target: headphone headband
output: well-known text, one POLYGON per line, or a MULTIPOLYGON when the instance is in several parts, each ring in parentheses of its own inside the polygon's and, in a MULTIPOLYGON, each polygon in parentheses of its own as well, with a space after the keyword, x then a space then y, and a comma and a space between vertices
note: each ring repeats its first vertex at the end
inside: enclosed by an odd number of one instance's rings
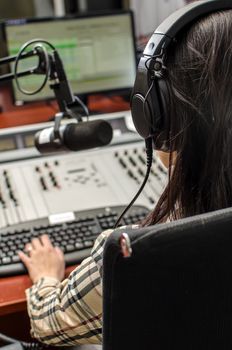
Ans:
MULTIPOLYGON (((173 13, 155 30, 147 44, 139 63, 131 101, 132 118, 138 133, 144 138, 152 137, 156 138, 160 135, 165 133, 168 123, 168 116, 165 114, 168 91, 165 81, 162 77, 162 71, 164 67, 163 63, 164 53, 178 33, 185 27, 201 17, 214 12, 222 10, 232 9, 232 0, 205 0, 191 3, 173 13)), ((167 147, 163 144, 162 146, 158 145, 157 148, 164 149, 167 147)))

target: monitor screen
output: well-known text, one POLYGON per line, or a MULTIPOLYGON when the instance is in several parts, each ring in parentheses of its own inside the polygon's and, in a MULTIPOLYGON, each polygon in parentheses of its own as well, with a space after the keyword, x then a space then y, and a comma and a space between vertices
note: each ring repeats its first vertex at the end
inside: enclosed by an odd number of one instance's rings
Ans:
MULTIPOLYGON (((128 11, 103 14, 90 14, 78 17, 29 19, 10 20, 5 22, 4 26, 7 50, 9 55, 13 55, 17 54, 21 46, 29 40, 37 38, 42 38, 52 43, 56 48, 61 56, 68 79, 74 94, 81 95, 87 95, 102 92, 108 92, 131 89, 133 85, 136 71, 135 40, 132 12, 128 11)), ((16 104, 53 98, 54 95, 48 84, 41 92, 35 95, 24 95, 17 89, 14 80, 12 85, 14 100, 16 104)), ((28 90, 35 90, 41 82, 41 76, 31 75, 32 76, 20 78, 20 82, 22 87, 28 90)), ((36 58, 20 60, 19 70, 25 70, 32 66, 32 60, 36 58)))

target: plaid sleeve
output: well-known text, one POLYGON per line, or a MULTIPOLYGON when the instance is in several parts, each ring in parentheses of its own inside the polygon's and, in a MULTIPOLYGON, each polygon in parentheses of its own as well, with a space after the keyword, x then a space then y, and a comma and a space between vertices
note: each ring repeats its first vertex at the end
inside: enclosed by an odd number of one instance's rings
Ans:
POLYGON ((90 256, 86 259, 72 272, 68 278, 61 282, 53 278, 45 277, 41 279, 34 285, 26 291, 28 311, 31 324, 31 335, 35 338, 44 343, 59 346, 66 346, 89 343, 99 344, 102 340, 102 283, 101 274, 102 270, 103 248, 107 237, 111 234, 112 230, 106 230, 97 239, 95 243, 90 256))

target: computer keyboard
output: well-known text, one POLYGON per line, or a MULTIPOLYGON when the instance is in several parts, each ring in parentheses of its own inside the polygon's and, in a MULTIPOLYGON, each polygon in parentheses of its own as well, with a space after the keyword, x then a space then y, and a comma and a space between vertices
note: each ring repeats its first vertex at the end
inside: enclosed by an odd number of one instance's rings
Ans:
MULTIPOLYGON (((58 246, 63 250, 65 258, 66 266, 77 264, 89 255, 92 247, 97 236, 103 231, 114 226, 116 220, 123 210, 124 206, 116 206, 114 207, 89 210, 74 213, 74 220, 56 224, 50 224, 48 218, 44 218, 26 222, 22 224, 15 225, 2 229, 0 235, 0 277, 7 276, 17 275, 26 273, 26 269, 18 257, 17 252, 24 249, 26 243, 30 242, 32 238, 37 237, 45 233, 48 234, 53 244, 58 246)), ((143 206, 134 205, 129 212, 122 220, 122 225, 128 225, 136 223, 143 219, 148 213, 148 209, 143 206)))

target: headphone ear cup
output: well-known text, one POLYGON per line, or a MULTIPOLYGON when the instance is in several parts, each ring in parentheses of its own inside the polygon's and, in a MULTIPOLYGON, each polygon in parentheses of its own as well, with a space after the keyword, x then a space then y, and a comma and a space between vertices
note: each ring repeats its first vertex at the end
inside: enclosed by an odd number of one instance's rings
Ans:
MULTIPOLYGON (((167 114, 166 110, 168 91, 167 85, 165 79, 153 71, 151 75, 151 69, 148 69, 147 64, 147 57, 142 57, 140 61, 131 99, 131 106, 132 118, 136 129, 140 136, 146 139, 149 137, 153 137, 156 149, 161 149, 163 145, 164 140, 167 140, 166 133, 162 132, 167 130, 166 125, 167 114)), ((150 64, 153 68, 154 64, 151 60, 150 64)))
POLYGON ((147 99, 145 100, 144 96, 138 93, 134 95, 133 94, 131 101, 131 110, 133 118, 133 122, 135 126, 136 129, 140 135, 141 136, 146 139, 147 138, 151 135, 152 129, 152 113, 151 108, 147 99))
POLYGON ((157 83, 158 87, 160 102, 160 106, 163 119, 163 124, 164 128, 169 125, 168 118, 169 120, 168 113, 168 107, 170 102, 169 91, 168 85, 166 80, 162 77, 162 78, 157 79, 157 83))
MULTIPOLYGON (((167 151, 170 149, 169 144, 169 136, 170 124, 169 111, 168 113, 170 101, 168 84, 167 84, 166 80, 162 77, 161 78, 157 78, 156 85, 157 83, 157 90, 159 102, 159 110, 161 114, 162 118, 161 117, 159 128, 159 132, 155 138, 154 139, 154 145, 155 149, 160 150, 167 151)), ((154 105, 154 109, 155 111, 155 107, 154 105)))

